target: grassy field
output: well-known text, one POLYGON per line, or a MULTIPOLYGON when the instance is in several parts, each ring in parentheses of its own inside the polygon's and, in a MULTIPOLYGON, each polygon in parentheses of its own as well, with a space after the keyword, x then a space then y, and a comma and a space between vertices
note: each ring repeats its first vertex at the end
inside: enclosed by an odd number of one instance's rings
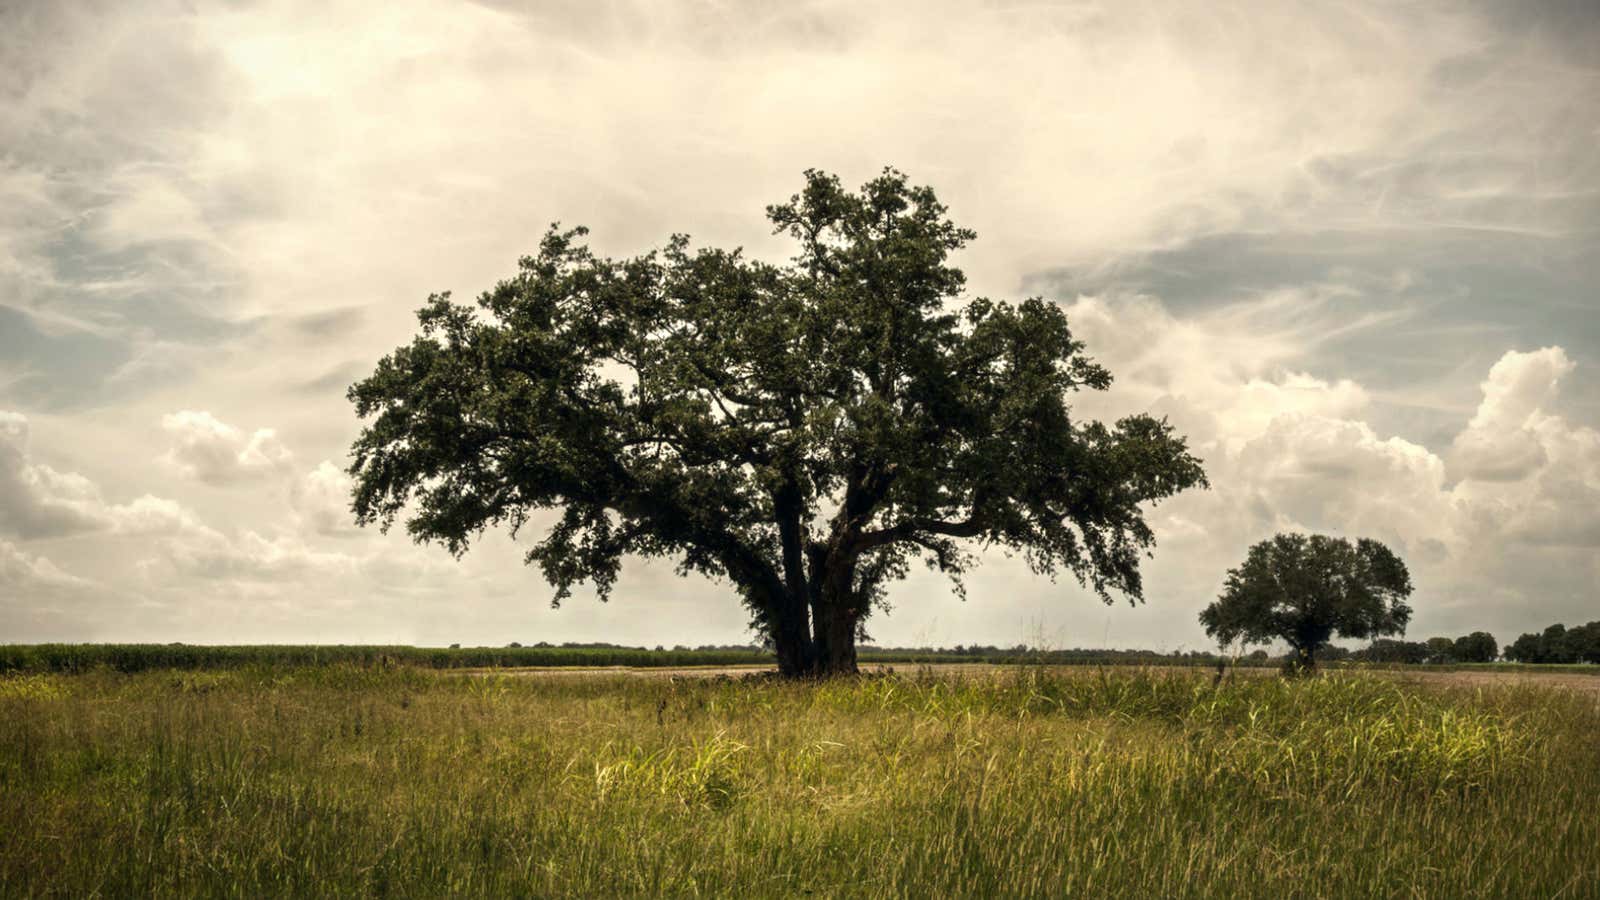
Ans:
POLYGON ((220 671, 13 673, 0 681, 0 896, 516 895, 1215 896, 1600 897, 1600 707, 1592 693, 1523 685, 1469 688, 1406 684, 1376 675, 1340 674, 1304 681, 1244 677, 1215 687, 1201 672, 1012 669, 986 674, 909 674, 797 686, 760 679, 465 676, 410 666, 336 664, 311 667, 248 666, 220 671))

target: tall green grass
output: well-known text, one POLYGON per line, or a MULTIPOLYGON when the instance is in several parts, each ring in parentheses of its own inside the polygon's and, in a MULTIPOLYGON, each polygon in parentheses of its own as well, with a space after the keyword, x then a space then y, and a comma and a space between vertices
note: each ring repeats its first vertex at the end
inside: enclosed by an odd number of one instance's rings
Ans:
POLYGON ((631 896, 1596 896, 1600 888, 1600 711, 1593 694, 1523 686, 1473 690, 1411 686, 1363 674, 1296 681, 1257 677, 1218 684, 1181 672, 1007 670, 991 676, 906 675, 798 685, 761 680, 467 677, 407 667, 335 665, 289 669, 261 666, 222 671, 10 675, 0 684, 0 896, 172 895, 631 896))

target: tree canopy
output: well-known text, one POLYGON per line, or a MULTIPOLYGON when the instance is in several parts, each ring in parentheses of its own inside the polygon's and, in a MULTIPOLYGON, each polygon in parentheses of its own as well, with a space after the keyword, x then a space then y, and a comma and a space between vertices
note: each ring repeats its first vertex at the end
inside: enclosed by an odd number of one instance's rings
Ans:
POLYGON ((1568 664, 1581 662, 1600 663, 1600 620, 1569 629, 1562 623, 1550 625, 1541 633, 1525 633, 1505 648, 1506 659, 1527 663, 1547 663, 1568 664))
POLYGON ((751 259, 738 250, 692 249, 688 237, 675 234, 661 250, 622 260, 598 257, 583 242, 586 229, 553 227, 515 273, 468 305, 435 294, 418 313, 421 333, 348 391, 358 415, 368 421, 351 451, 357 521, 387 527, 399 516, 417 541, 438 542, 459 556, 486 527, 545 529, 526 556, 553 585, 556 604, 585 580, 607 597, 626 554, 674 558, 681 569, 732 581, 786 674, 852 671, 857 633, 890 584, 919 560, 956 580, 974 563, 973 544, 1016 551, 1037 573, 1069 572, 1109 603, 1114 592, 1141 598, 1140 560, 1154 543, 1142 506, 1205 482, 1201 465, 1166 421, 1136 414, 1110 425, 1074 419, 1068 399, 1076 390, 1106 390, 1112 376, 1085 354, 1059 305, 1036 298, 1014 303, 964 297, 965 276, 948 262, 975 234, 951 222, 933 190, 889 169, 855 193, 832 175, 808 170, 802 192, 766 210, 775 231, 794 240, 798 253, 783 266, 751 259))
POLYGON ((1493 635, 1482 631, 1476 631, 1469 634, 1456 638, 1453 644, 1450 656, 1455 661, 1461 662, 1484 663, 1491 662, 1498 658, 1501 649, 1493 635))
POLYGON ((1357 639, 1404 632, 1412 611, 1404 601, 1413 588, 1404 562, 1380 542, 1364 538, 1355 542, 1325 535, 1281 534, 1251 546, 1244 564, 1228 572, 1223 594, 1199 614, 1206 632, 1224 644, 1235 642, 1264 643, 1278 638, 1286 641, 1294 652, 1290 660, 1292 669, 1314 669, 1316 652, 1334 636, 1357 639))

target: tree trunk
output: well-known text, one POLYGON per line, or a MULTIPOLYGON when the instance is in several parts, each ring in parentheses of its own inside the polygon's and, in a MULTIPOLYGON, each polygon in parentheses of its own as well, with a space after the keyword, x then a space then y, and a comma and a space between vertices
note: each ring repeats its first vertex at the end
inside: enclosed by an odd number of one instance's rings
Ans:
POLYGON ((1315 674, 1315 646, 1297 646, 1291 645, 1291 652, 1283 667, 1283 674, 1287 677, 1308 677, 1315 674))
POLYGON ((858 673, 856 649, 856 616, 852 610, 839 604, 819 605, 813 641, 815 647, 814 674, 819 677, 827 677, 837 675, 852 675, 858 673))
POLYGON ((773 644, 780 674, 787 678, 819 678, 858 673, 856 646, 857 614, 849 605, 824 603, 821 598, 812 606, 811 627, 808 633, 804 601, 795 604, 785 597, 772 617, 769 636, 773 644), (799 616, 792 614, 797 607, 799 616))
POLYGON ((817 586, 812 597, 813 642, 815 651, 814 669, 817 676, 852 675, 858 673, 855 643, 859 613, 854 601, 856 556, 852 554, 835 554, 827 558, 817 575, 817 586))
POLYGON ((785 632, 772 635, 777 658, 779 674, 787 678, 798 678, 808 676, 812 667, 812 649, 809 637, 803 634, 796 636, 785 632))
POLYGON ((863 608, 856 594, 856 554, 831 552, 818 547, 810 556, 810 566, 803 570, 798 564, 799 554, 791 554, 794 561, 788 568, 787 590, 768 595, 766 622, 776 653, 780 675, 792 678, 819 678, 858 674, 856 643, 859 620, 863 608))
POLYGON ((812 638, 808 610, 811 593, 805 570, 803 534, 800 521, 803 505, 800 493, 792 478, 774 496, 781 540, 783 593, 775 602, 772 641, 777 652, 780 675, 795 678, 810 676, 815 663, 815 648, 812 638))
POLYGON ((819 678, 858 673, 856 642, 856 617, 851 610, 818 606, 820 616, 811 635, 802 628, 785 627, 784 619, 779 619, 770 635, 777 659, 779 674, 787 678, 819 678))
POLYGON ((793 679, 811 675, 815 662, 815 648, 811 637, 805 597, 798 597, 786 592, 784 596, 776 599, 776 608, 773 612, 770 637, 776 653, 780 675, 793 679))

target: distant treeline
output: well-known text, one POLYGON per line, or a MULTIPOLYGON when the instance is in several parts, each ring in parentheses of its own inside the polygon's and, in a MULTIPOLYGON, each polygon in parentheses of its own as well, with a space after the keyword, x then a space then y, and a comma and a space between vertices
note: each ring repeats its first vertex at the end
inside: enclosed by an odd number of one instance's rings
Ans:
MULTIPOLYGON (((1093 648, 1043 649, 1022 645, 1003 647, 987 645, 958 645, 953 648, 918 647, 863 647, 858 654, 861 662, 919 662, 1070 665, 1112 665, 1213 666, 1222 661, 1235 662, 1234 658, 1207 651, 1181 651, 1165 653, 1151 650, 1126 650, 1093 648)), ((1271 664, 1271 659, 1264 651, 1236 660, 1242 665, 1271 664)))
MULTIPOLYGON (((77 672, 104 668, 126 673, 156 669, 226 669, 252 666, 405 665, 439 669, 531 667, 671 667, 769 665, 774 661, 771 651, 754 645, 712 645, 645 648, 604 643, 522 644, 515 642, 505 647, 434 648, 393 645, 290 645, 66 644, 0 645, 0 671, 77 672)), ((1236 657, 1196 650, 1165 653, 1150 650, 1040 649, 1018 644, 1013 646, 899 647, 862 646, 858 657, 863 664, 969 663, 1003 664, 1159 666, 1277 666, 1285 659, 1260 649, 1236 657)), ((1438 637, 1419 642, 1381 639, 1354 651, 1336 646, 1325 647, 1318 656, 1333 665, 1475 664, 1493 662, 1500 652, 1492 635, 1476 632, 1457 638, 1438 637)), ((1600 621, 1571 629, 1555 624, 1540 634, 1526 634, 1504 649, 1506 659, 1530 664, 1600 662, 1600 621)))
MULTIPOLYGON (((250 666, 385 665, 408 665, 440 669, 519 667, 671 667, 765 665, 773 661, 772 651, 753 645, 714 645, 644 648, 603 643, 523 644, 515 642, 505 647, 432 648, 392 645, 286 645, 72 644, 0 645, 0 671, 41 671, 74 672, 103 668, 126 672, 160 669, 224 669, 250 666)), ((1164 654, 1146 650, 1041 650, 1019 645, 1011 647, 977 646, 902 648, 863 647, 858 655, 861 663, 914 664, 923 662, 1030 663, 1061 665, 1213 665, 1223 657, 1198 651, 1164 654)), ((1265 652, 1242 661, 1246 664, 1270 664, 1265 652)))
POLYGON ((1541 633, 1524 634, 1505 648, 1504 655, 1509 660, 1531 663, 1600 663, 1600 620, 1569 629, 1560 623, 1549 626, 1541 633))
POLYGON ((1568 629, 1562 624, 1551 625, 1541 633, 1524 634, 1501 650, 1489 633, 1477 632, 1457 638, 1436 637, 1421 641, 1380 639, 1359 650, 1345 651, 1335 648, 1329 658, 1382 663, 1421 664, 1482 663, 1491 662, 1501 657, 1510 662, 1537 664, 1563 664, 1600 663, 1600 621, 1568 629))
POLYGON ((455 668, 548 666, 569 667, 601 666, 674 667, 717 665, 761 664, 771 661, 771 653, 752 648, 652 650, 644 648, 598 645, 486 648, 338 645, 287 645, 217 646, 172 644, 41 644, 0 646, 0 671, 84 671, 101 667, 129 673, 152 669, 225 669, 252 666, 311 666, 335 664, 375 665, 398 664, 444 669, 455 668))
POLYGON ((1497 660, 1500 652, 1495 637, 1482 631, 1455 638, 1433 637, 1421 642, 1379 638, 1364 648, 1349 652, 1340 648, 1329 658, 1346 659, 1357 662, 1415 664, 1489 663, 1497 660))

